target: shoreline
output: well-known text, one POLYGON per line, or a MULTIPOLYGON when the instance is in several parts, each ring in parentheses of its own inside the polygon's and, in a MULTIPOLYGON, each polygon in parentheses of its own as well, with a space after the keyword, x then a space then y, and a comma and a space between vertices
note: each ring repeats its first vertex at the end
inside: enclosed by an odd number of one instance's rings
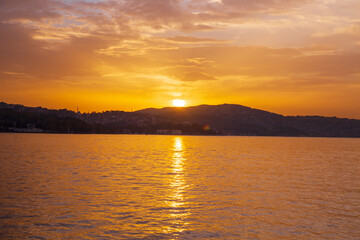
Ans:
POLYGON ((210 135, 198 134, 156 134, 134 133, 72 133, 50 132, 0 132, 0 134, 34 134, 41 135, 39 134, 52 135, 127 135, 158 136, 188 136, 219 137, 266 137, 287 138, 325 138, 332 139, 336 138, 349 139, 360 139, 360 137, 352 137, 330 136, 293 136, 271 135, 224 135, 220 134, 214 135, 208 134, 210 135))

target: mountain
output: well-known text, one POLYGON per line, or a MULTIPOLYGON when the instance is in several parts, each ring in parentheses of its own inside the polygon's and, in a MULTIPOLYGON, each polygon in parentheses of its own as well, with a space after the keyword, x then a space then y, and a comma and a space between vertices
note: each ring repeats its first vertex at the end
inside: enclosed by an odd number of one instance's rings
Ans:
POLYGON ((158 109, 152 108, 140 110, 135 112, 109 111, 98 113, 77 113, 66 109, 54 110, 39 107, 35 108, 9 104, 0 103, 0 131, 41 132, 82 133, 135 133, 158 134, 173 134, 230 135, 275 136, 300 136, 323 137, 360 137, 360 120, 343 118, 314 116, 285 116, 236 104, 204 105, 183 108, 169 107, 158 109))
POLYGON ((216 130, 223 132, 225 131, 229 133, 232 131, 238 133, 242 132, 244 134, 260 134, 261 130, 258 127, 271 124, 275 121, 277 121, 283 117, 280 115, 239 105, 231 104, 224 104, 222 105, 205 105, 183 108, 168 107, 161 109, 145 109, 136 112, 141 113, 145 113, 159 117, 165 121, 181 123, 188 122, 195 122, 203 125, 207 125, 216 130), (254 132, 255 125, 257 131, 254 132))
POLYGON ((38 107, 34 108, 21 105, 5 104, 7 103, 0 102, 0 132, 34 132, 38 133, 42 132, 65 133, 85 133, 90 132, 91 125, 77 118, 77 114, 75 112, 64 109, 60 110, 54 110, 38 107))
POLYGON ((204 125, 208 125, 217 132, 227 135, 253 135, 276 136, 305 136, 328 137, 360 137, 360 120, 342 118, 313 116, 286 116, 252 108, 234 104, 223 104, 221 105, 202 105, 193 107, 181 108, 169 108, 156 109, 152 108, 136 111, 139 113, 144 113, 156 116, 166 121, 173 122, 195 122, 204 125))

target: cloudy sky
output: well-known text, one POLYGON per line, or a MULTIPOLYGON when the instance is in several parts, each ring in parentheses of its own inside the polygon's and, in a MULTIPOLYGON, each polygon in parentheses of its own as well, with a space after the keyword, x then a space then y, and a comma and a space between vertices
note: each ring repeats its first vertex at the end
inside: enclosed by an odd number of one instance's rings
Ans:
POLYGON ((173 99, 186 99, 188 105, 234 103, 288 115, 318 115, 360 118, 360 0, 116 0, 30 0, 0 0, 0 101, 52 108, 66 108, 74 110, 78 107, 81 111, 126 110, 170 106, 173 99))

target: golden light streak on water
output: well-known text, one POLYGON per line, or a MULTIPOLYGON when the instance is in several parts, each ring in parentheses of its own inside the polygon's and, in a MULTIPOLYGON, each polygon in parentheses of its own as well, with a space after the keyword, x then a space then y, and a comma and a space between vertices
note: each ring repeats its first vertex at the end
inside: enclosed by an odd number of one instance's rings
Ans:
POLYGON ((184 176, 186 172, 185 165, 186 160, 184 156, 185 148, 182 137, 174 137, 173 140, 172 159, 171 157, 172 164, 171 175, 169 186, 170 191, 166 203, 168 205, 170 212, 169 216, 172 220, 173 226, 177 226, 174 228, 167 227, 163 232, 182 232, 185 230, 185 226, 189 224, 186 220, 190 213, 188 209, 185 204, 186 198, 184 197, 184 193, 188 187, 184 176))

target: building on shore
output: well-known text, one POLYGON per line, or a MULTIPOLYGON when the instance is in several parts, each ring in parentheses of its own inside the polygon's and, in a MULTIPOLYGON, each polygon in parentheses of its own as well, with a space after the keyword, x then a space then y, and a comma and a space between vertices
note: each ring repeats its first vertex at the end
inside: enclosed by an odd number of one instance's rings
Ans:
POLYGON ((159 129, 155 132, 158 134, 163 135, 182 135, 182 130, 176 129, 159 129))

